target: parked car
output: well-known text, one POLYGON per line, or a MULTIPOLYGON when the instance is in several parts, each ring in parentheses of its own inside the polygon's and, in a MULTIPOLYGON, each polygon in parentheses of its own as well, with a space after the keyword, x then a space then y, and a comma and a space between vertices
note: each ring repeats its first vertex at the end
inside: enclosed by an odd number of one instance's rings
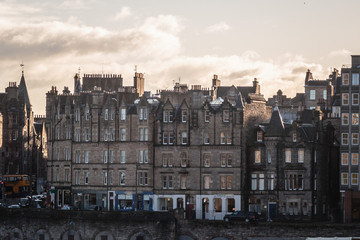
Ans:
POLYGON ((13 205, 9 205, 8 208, 20 208, 20 205, 18 204, 11 204, 13 205))
POLYGON ((225 215, 223 219, 224 219, 225 222, 233 221, 237 221, 252 222, 257 221, 257 213, 252 212, 240 211, 236 211, 230 214, 225 215))
POLYGON ((19 206, 23 208, 28 207, 30 206, 30 202, 31 202, 30 198, 21 198, 19 204, 19 206))

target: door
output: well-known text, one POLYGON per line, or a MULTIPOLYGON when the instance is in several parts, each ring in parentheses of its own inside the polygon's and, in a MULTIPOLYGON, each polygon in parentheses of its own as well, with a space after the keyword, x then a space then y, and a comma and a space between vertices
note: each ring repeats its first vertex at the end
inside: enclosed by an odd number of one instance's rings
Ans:
POLYGON ((271 220, 276 218, 276 214, 277 204, 274 202, 270 202, 268 205, 268 218, 271 219, 271 220))

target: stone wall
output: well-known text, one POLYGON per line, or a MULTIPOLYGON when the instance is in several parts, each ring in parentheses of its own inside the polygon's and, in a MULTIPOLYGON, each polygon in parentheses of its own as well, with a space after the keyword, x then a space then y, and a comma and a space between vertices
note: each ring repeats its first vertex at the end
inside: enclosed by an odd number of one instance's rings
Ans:
POLYGON ((172 239, 203 240, 224 239, 222 240, 249 239, 283 239, 300 240, 310 237, 356 237, 360 236, 360 229, 359 224, 338 224, 301 222, 286 222, 282 223, 276 222, 262 222, 256 223, 232 222, 228 223, 221 221, 205 221, 195 220, 191 221, 181 220, 177 220, 171 213, 165 212, 107 212, 85 211, 70 211, 35 209, 0 209, 0 239, 7 240, 18 239, 71 240, 69 239, 80 240, 116 240, 126 239, 129 240, 135 240, 139 239, 148 240, 158 239, 163 240, 172 239))
POLYGON ((285 222, 287 223, 265 222, 254 223, 234 222, 208 221, 192 221, 190 222, 182 221, 177 222, 177 236, 186 237, 184 236, 191 237, 188 239, 201 240, 226 239, 230 240, 243 239, 287 239, 296 240, 305 239, 308 237, 356 237, 360 236, 360 230, 359 225, 328 224, 326 223, 297 223, 285 222))
POLYGON ((70 240, 70 239, 79 240, 89 240, 87 239, 101 240, 105 239, 110 240, 126 239, 129 240, 142 239, 146 240, 157 239, 175 239, 176 219, 170 213, 148 212, 106 212, 84 211, 39 210, 27 209, 0 209, 0 239, 6 240, 19 239, 70 240))

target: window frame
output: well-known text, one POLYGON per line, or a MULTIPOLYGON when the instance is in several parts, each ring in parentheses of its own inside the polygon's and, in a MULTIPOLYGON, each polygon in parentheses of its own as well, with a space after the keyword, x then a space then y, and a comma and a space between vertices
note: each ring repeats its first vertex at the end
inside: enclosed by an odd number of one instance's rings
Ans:
POLYGON ((312 89, 309 91, 309 100, 316 100, 316 90, 312 89))
POLYGON ((346 106, 349 105, 349 93, 342 93, 342 105, 346 106))
POLYGON ((346 166, 349 164, 349 154, 347 152, 343 152, 342 154, 341 152, 341 165, 346 166))
POLYGON ((223 115, 223 122, 227 123, 230 122, 230 110, 226 109, 225 109, 222 111, 223 115))
POLYGON ((342 85, 349 85, 349 73, 342 73, 342 85))

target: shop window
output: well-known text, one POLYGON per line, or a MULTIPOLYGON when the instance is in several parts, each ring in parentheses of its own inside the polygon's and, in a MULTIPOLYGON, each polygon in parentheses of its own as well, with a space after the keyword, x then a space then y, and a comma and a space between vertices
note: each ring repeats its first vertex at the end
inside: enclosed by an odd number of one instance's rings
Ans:
POLYGON ((228 198, 227 201, 227 212, 234 212, 235 210, 235 199, 233 198, 228 198))
POLYGON ((121 210, 132 210, 133 196, 130 194, 119 194, 118 197, 118 209, 121 210))
POLYGON ((217 212, 222 212, 222 199, 220 198, 214 198, 214 211, 217 212))

